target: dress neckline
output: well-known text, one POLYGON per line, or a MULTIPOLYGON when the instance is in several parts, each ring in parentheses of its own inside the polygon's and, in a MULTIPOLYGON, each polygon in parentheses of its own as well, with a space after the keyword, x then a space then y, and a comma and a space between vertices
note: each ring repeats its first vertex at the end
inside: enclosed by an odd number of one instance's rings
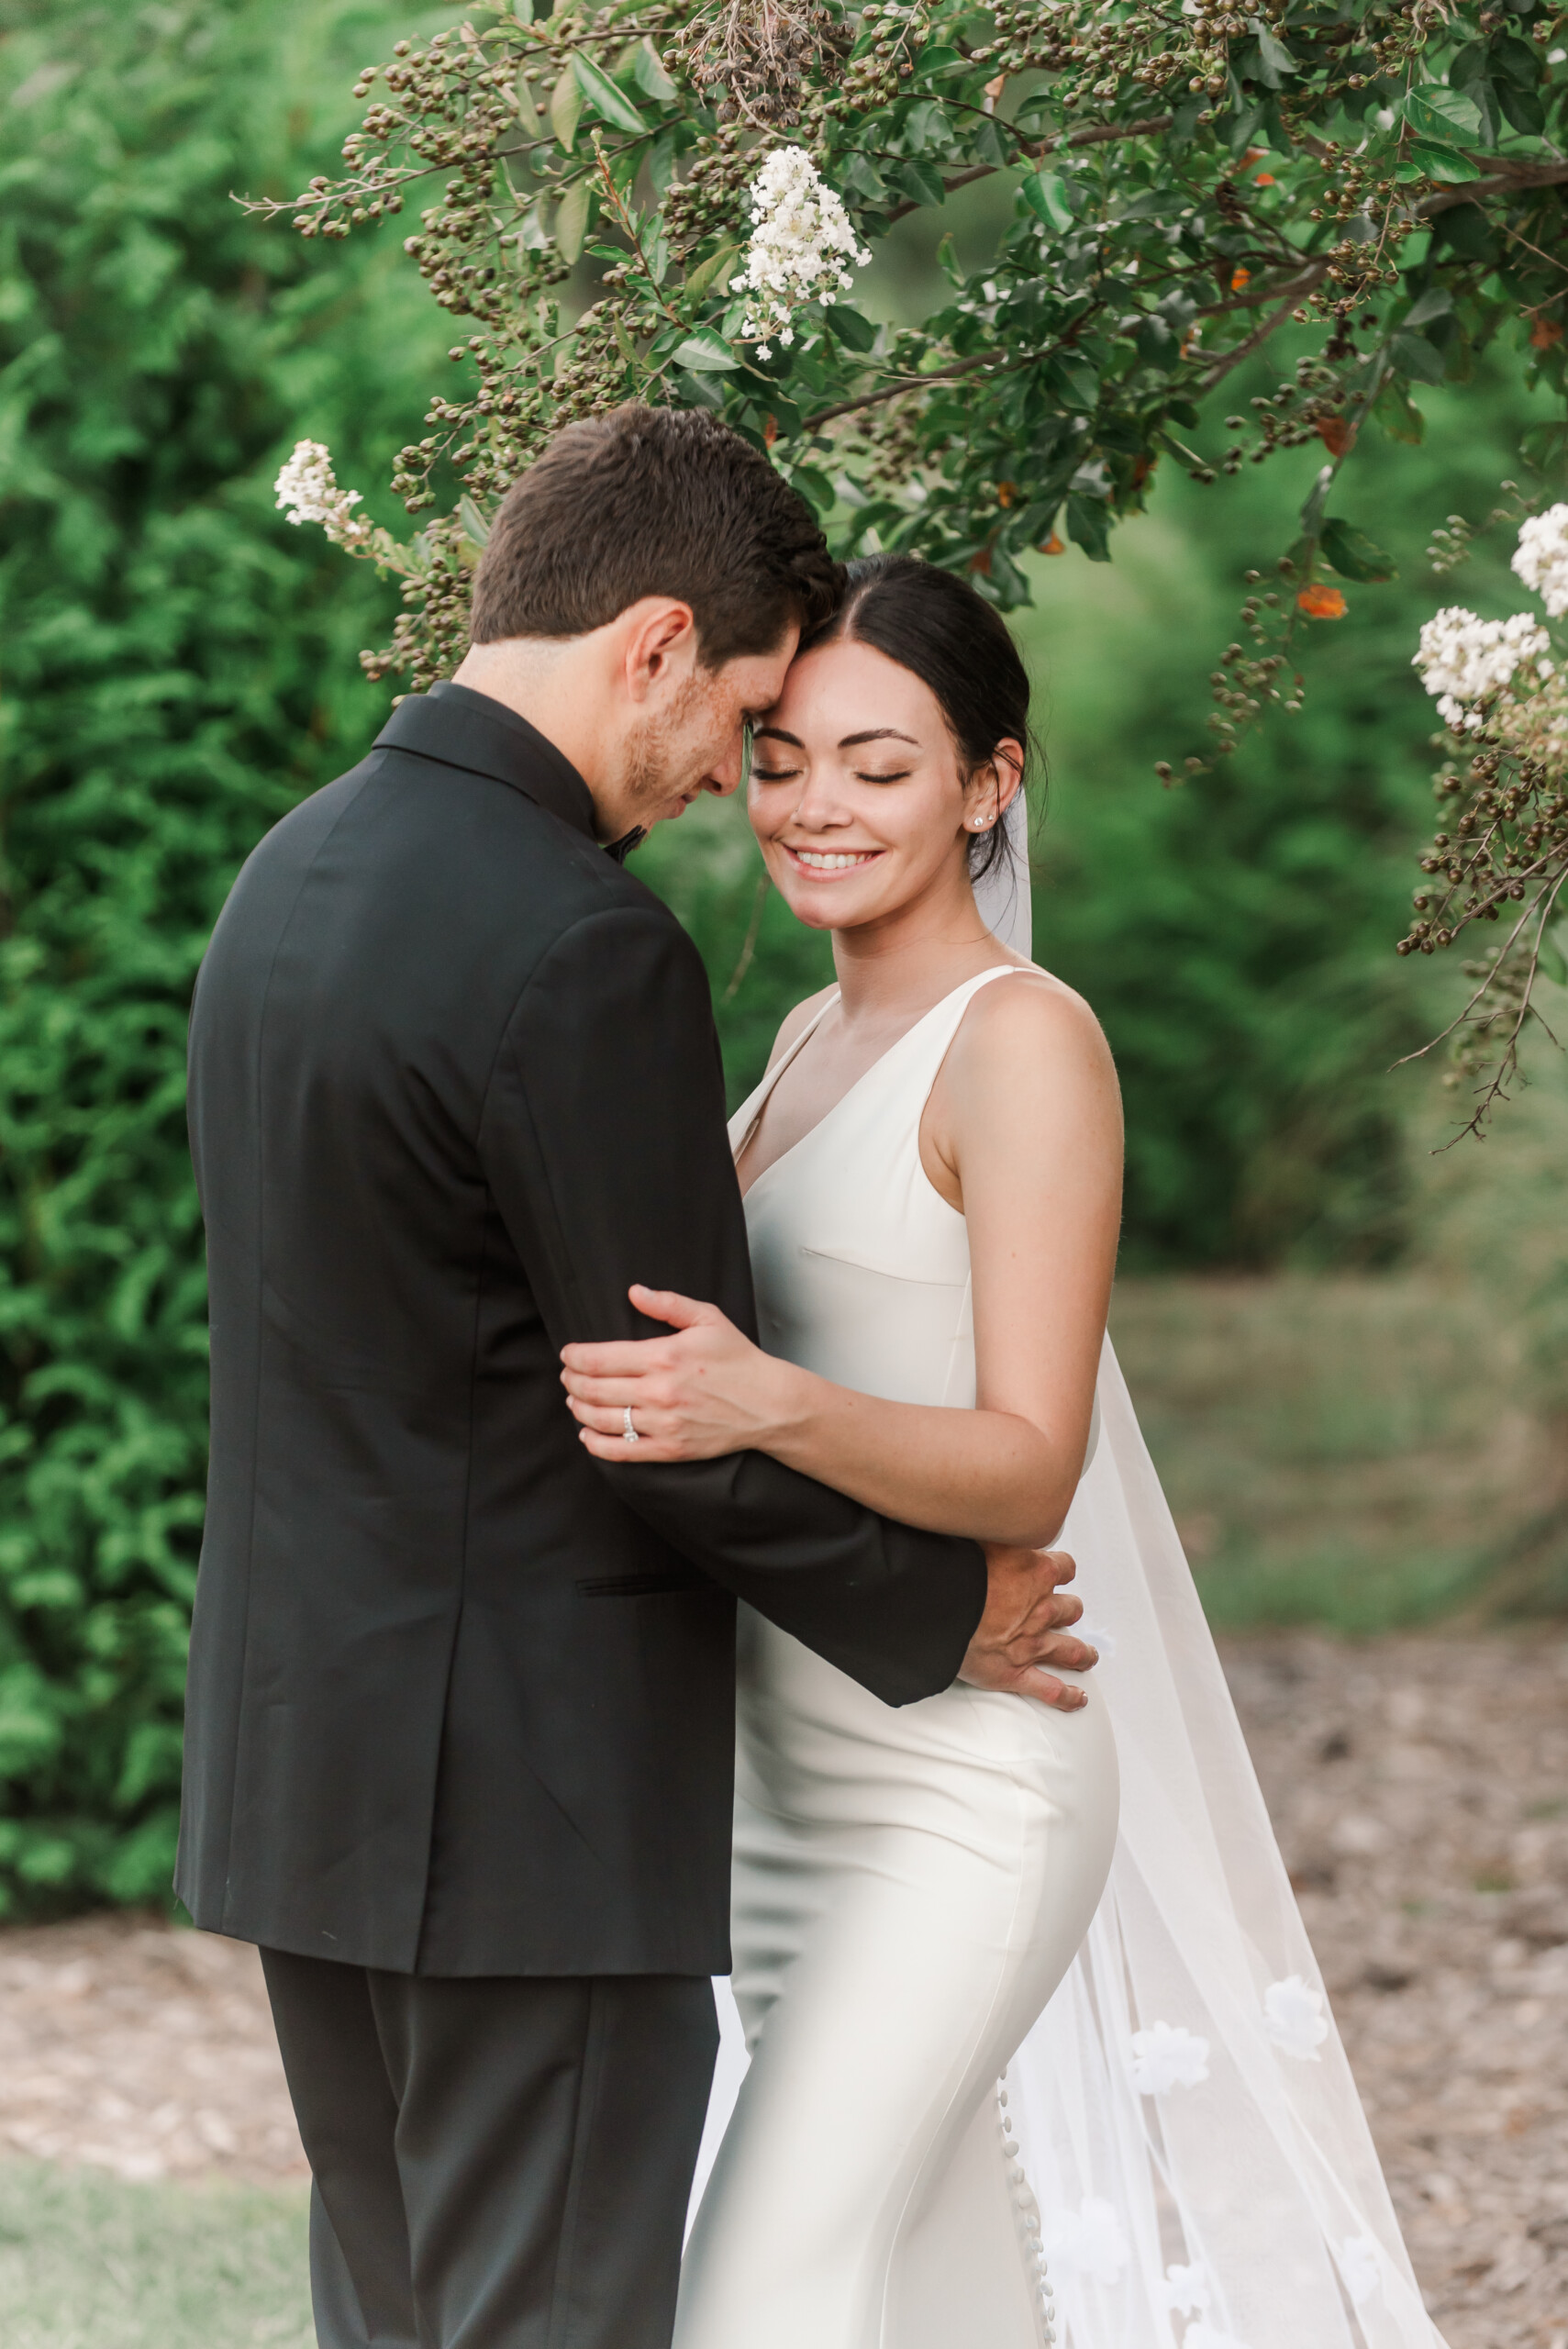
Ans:
MULTIPOLYGON (((1008 963, 990 966, 952 988, 920 1016, 874 1059, 807 1130, 761 1171, 746 1187, 742 1197, 747 1199, 774 1172, 815 1137, 884 1065, 957 996, 1014 971, 1033 970, 1035 965, 1008 963)), ((784 1055, 765 1075, 744 1136, 734 1156, 737 1164, 752 1140, 775 1086, 833 1006, 841 1000, 841 990, 835 987, 784 1055)))

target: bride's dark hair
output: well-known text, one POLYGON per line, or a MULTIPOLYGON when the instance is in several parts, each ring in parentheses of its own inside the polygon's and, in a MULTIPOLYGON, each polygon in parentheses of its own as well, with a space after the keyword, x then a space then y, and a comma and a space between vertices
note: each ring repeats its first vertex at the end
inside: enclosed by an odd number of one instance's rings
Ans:
MULTIPOLYGON (((1030 681, 1001 616, 961 577, 910 555, 887 552, 860 559, 845 565, 845 595, 836 612, 802 640, 801 653, 838 640, 864 642, 919 677, 936 697, 964 766, 971 773, 992 758, 998 742, 1016 740, 1029 759, 1034 748, 1029 724, 1030 681)), ((1011 852, 999 823, 969 844, 971 879, 978 879, 1003 863, 1011 852)))

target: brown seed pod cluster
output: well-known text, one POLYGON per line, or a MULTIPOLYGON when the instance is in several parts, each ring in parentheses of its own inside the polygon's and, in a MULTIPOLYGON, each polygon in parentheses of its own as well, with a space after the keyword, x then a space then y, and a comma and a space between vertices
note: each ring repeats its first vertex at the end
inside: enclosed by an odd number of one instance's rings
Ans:
POLYGON ((820 0, 720 0, 720 6, 695 14, 678 38, 674 52, 695 87, 717 104, 720 122, 738 121, 759 129, 792 128, 800 124, 803 99, 810 79, 847 60, 854 45, 853 33, 841 16, 820 5, 820 0))
POLYGON ((1534 996, 1542 954, 1553 954, 1548 933, 1568 879, 1568 747, 1559 739, 1547 756, 1521 755, 1494 737, 1507 728, 1485 707, 1473 754, 1447 759, 1434 782, 1441 824, 1419 861, 1423 880, 1413 895, 1413 919, 1397 952, 1429 954, 1451 944, 1475 921, 1503 924, 1506 934, 1463 969, 1475 985, 1471 1000, 1453 1027, 1449 1083, 1473 1082, 1480 1095, 1468 1129, 1478 1130, 1517 1073, 1519 1041, 1535 1011, 1534 996))

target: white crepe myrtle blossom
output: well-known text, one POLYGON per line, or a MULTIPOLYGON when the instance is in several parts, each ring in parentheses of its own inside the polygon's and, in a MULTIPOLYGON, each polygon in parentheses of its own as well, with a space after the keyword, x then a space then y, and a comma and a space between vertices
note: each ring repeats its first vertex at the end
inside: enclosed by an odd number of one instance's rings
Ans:
POLYGON ((1344 2239, 1339 2252, 1339 2265, 1345 2287, 1354 2306, 1360 2308, 1368 2304, 1379 2290, 1382 2279, 1382 2263, 1377 2244, 1369 2235, 1364 2233, 1344 2239))
POLYGON ((1551 675, 1551 665, 1541 665, 1551 641, 1546 630, 1529 613, 1516 614, 1503 621, 1485 621, 1461 607, 1442 608, 1421 628, 1418 650, 1412 659, 1446 723, 1455 730, 1479 731, 1483 721, 1472 706, 1507 685, 1522 663, 1534 661, 1541 676, 1551 675))
POLYGON ((1540 515, 1527 518, 1521 528, 1511 567, 1523 583, 1540 595, 1550 617, 1556 618, 1568 614, 1568 503, 1560 503, 1540 515))
POLYGON ((751 232, 743 270, 729 281, 729 291, 747 298, 740 333, 747 340, 758 340, 760 357, 771 357, 770 336, 787 346, 794 340, 793 317, 802 306, 815 299, 826 306, 851 286, 851 265, 865 266, 873 256, 859 244, 841 199, 822 180, 808 151, 794 145, 776 149, 767 156, 751 189, 751 232))
POLYGON ((1185 2029, 1159 2020, 1149 2028, 1132 2033, 1133 2058, 1130 2068, 1133 2085, 1140 2095, 1162 2096, 1176 2087, 1192 2087, 1208 2079, 1209 2041, 1185 2029))
POLYGON ((331 541, 348 548, 360 548, 369 540, 373 529, 366 518, 355 516, 352 509, 362 502, 359 493, 344 490, 335 481, 329 451, 325 445, 306 440, 299 441, 274 483, 277 505, 290 523, 297 526, 306 522, 319 523, 331 541))
POLYGON ((1269 1985, 1262 1998, 1266 2034, 1281 2050, 1300 2061, 1318 2062, 1318 2049, 1329 2033, 1324 1995, 1296 1974, 1269 1985))

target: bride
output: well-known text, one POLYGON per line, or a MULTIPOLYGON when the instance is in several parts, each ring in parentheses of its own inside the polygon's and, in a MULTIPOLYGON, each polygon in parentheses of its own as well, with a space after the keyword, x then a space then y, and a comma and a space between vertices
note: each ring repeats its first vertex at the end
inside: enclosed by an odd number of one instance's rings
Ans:
POLYGON ((840 612, 800 649, 779 702, 755 730, 749 810, 771 874, 800 919, 832 932, 838 983, 785 1019, 766 1075, 730 1126, 756 1276, 762 1349, 702 1301, 634 1288, 633 1303, 675 1336, 565 1350, 563 1376, 584 1444, 602 1458, 691 1459, 756 1448, 906 1522, 994 1542, 1072 1548, 1101 1663, 1042 1702, 966 1687, 894 1710, 758 1616, 743 1620, 733 1890, 734 1992, 751 2059, 697 2213, 683 2271, 675 2349, 1437 2349, 1178 1542, 1105 1333, 1119 1217, 1120 1125, 1114 1068, 1088 1007, 1030 961, 1022 810, 1029 682, 1003 622, 967 584, 906 557, 854 563, 840 612))

